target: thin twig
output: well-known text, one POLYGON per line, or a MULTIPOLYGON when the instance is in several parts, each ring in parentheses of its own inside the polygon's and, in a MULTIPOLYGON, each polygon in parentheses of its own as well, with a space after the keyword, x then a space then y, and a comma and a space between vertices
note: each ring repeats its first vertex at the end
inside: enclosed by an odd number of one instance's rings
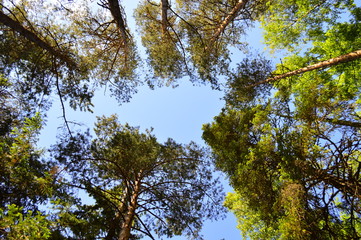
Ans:
POLYGON ((55 74, 56 82, 56 86, 57 90, 61 105, 62 109, 62 116, 65 122, 65 124, 69 133, 71 137, 73 137, 68 122, 66 115, 65 107, 64 104, 60 88, 59 83, 59 75, 57 70, 56 61, 54 58, 54 64, 53 69, 55 74))

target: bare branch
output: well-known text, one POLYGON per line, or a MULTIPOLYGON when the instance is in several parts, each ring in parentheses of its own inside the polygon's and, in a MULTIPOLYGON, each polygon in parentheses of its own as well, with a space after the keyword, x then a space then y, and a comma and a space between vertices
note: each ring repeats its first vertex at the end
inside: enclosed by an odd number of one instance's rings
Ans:
POLYGON ((55 65, 56 64, 54 60, 54 70, 53 71, 55 72, 56 84, 57 91, 60 101, 62 109, 62 116, 64 120, 67 130, 71 137, 72 137, 72 133, 70 129, 68 121, 66 117, 66 113, 64 104, 61 91, 59 84, 59 76, 57 71, 57 67, 55 65))

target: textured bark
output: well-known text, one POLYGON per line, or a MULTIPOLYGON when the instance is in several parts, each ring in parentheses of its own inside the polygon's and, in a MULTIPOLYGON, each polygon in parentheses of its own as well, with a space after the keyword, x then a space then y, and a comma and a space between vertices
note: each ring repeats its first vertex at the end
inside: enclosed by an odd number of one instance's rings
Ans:
MULTIPOLYGON (((135 213, 137 206, 137 202, 140 191, 141 182, 139 177, 138 179, 134 183, 134 187, 128 207, 127 212, 124 217, 124 221, 120 232, 118 240, 129 240, 132 226, 135 217, 135 213)), ((142 174, 140 172, 139 176, 142 174)))
POLYGON ((53 47, 48 43, 43 40, 34 33, 31 31, 27 29, 18 22, 14 20, 5 14, 1 11, 0 12, 0 22, 6 26, 17 32, 30 41, 34 43, 41 48, 47 51, 55 57, 65 63, 71 68, 75 68, 77 64, 70 58, 59 50, 53 47))
POLYGON ((120 7, 118 0, 108 0, 108 3, 109 9, 118 28, 122 37, 122 39, 126 45, 128 38, 128 36, 126 28, 125 23, 120 7))
POLYGON ((345 63, 361 58, 361 50, 356 50, 356 51, 333 58, 330 59, 325 61, 322 61, 312 65, 292 71, 269 78, 265 80, 259 82, 255 84, 249 85, 249 87, 254 87, 263 84, 276 81, 285 78, 292 76, 298 75, 303 73, 318 69, 322 69, 326 68, 343 63, 345 63))
POLYGON ((227 26, 238 16, 239 11, 243 9, 247 3, 249 1, 247 0, 239 0, 238 2, 233 8, 227 15, 227 16, 223 21, 221 24, 217 29, 215 33, 209 41, 208 46, 207 44, 206 50, 208 50, 212 49, 213 45, 224 31, 227 26))

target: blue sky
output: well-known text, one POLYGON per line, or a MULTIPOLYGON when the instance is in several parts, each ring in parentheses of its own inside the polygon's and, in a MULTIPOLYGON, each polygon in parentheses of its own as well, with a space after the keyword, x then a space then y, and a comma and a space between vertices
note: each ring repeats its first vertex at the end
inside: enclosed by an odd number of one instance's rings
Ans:
MULTIPOLYGON (((203 124, 212 122, 214 116, 218 115, 224 105, 223 94, 221 91, 212 90, 209 86, 194 86, 186 79, 179 82, 178 88, 164 87, 151 90, 146 86, 140 87, 137 92, 129 102, 119 106, 115 99, 108 96, 110 92, 98 91, 94 101, 95 106, 94 114, 81 112, 75 112, 67 108, 67 117, 69 121, 74 121, 83 123, 86 128, 93 128, 96 116, 117 114, 121 123, 128 123, 132 126, 139 126, 142 130, 153 127, 153 132, 157 137, 160 142, 164 142, 168 138, 172 138, 178 142, 183 143, 188 143, 194 141, 200 144, 204 144, 201 137, 202 133, 201 129, 203 124)), ((242 239, 239 231, 236 227, 236 219, 230 212, 225 220, 216 222, 206 222, 202 232, 206 240, 225 240, 242 239)), ((58 98, 54 95, 54 103, 52 108, 48 114, 47 125, 43 130, 39 145, 47 147, 52 143, 56 143, 57 128, 63 123, 62 112, 58 98)), ((137 1, 123 1, 128 19, 128 23, 134 35, 135 34, 134 23, 132 16, 132 10, 136 5, 137 1)), ((247 39, 251 42, 253 47, 257 48, 261 47, 259 31, 252 31, 247 39)), ((228 192, 232 190, 224 181, 226 190, 228 192)), ((243 57, 237 54, 233 58, 241 60, 243 57)), ((176 239, 187 239, 184 237, 177 237, 176 239)))

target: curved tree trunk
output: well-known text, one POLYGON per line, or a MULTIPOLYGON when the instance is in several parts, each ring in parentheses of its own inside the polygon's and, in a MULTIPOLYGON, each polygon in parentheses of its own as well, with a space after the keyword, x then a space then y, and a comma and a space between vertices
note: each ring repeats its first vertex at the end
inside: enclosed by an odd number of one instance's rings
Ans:
POLYGON ((326 118, 325 117, 324 121, 335 124, 339 125, 352 127, 355 128, 361 128, 361 122, 357 122, 345 120, 338 119, 326 118))
POLYGON ((353 197, 361 199, 361 183, 355 179, 347 179, 351 177, 339 176, 338 176, 331 174, 326 170, 328 169, 316 169, 314 170, 315 176, 314 174, 316 180, 319 180, 336 188, 339 190, 344 194, 348 194, 353 197))

